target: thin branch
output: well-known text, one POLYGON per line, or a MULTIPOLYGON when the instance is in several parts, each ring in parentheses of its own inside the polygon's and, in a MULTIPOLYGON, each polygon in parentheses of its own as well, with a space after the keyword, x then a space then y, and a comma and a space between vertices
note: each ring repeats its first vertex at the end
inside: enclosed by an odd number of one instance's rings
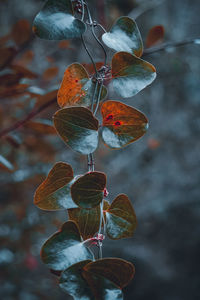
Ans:
POLYGON ((169 48, 176 48, 182 46, 184 46, 190 44, 200 44, 200 39, 196 38, 197 39, 192 38, 194 39, 189 39, 177 42, 172 42, 164 43, 154 47, 149 48, 144 50, 143 55, 144 56, 146 56, 160 51, 164 51, 168 49, 169 48))
POLYGON ((18 121, 9 127, 4 129, 1 131, 0 132, 0 138, 17 129, 21 127, 27 123, 25 122, 27 122, 43 111, 50 106, 55 103, 57 99, 55 98, 54 98, 44 104, 38 108, 37 108, 32 111, 23 119, 18 121))

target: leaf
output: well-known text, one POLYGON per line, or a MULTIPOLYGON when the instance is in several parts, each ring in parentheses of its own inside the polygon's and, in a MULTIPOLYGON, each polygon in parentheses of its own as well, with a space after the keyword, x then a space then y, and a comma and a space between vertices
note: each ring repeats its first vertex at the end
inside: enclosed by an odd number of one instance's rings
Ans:
POLYGON ((106 176, 104 173, 98 172, 90 172, 85 175, 81 176, 78 180, 75 181, 71 188, 71 193, 73 201, 80 207, 82 208, 89 209, 93 208, 100 204, 100 203, 103 199, 103 192, 106 185, 106 176))
POLYGON ((115 240, 118 239, 131 237, 133 234, 137 225, 137 222, 135 213, 131 203, 127 195, 121 194, 115 198, 115 199, 107 210, 106 213, 106 229, 108 237, 115 240))
POLYGON ((0 87, 0 98, 16 98, 17 95, 22 95, 26 93, 27 93, 27 89, 29 85, 25 84, 17 84, 12 86, 6 87, 7 86, 3 87, 0 87))
POLYGON ((144 114, 132 107, 117 101, 112 101, 110 100, 105 102, 102 106, 101 111, 103 119, 102 138, 104 142, 109 148, 114 149, 119 149, 126 146, 131 143, 135 141, 144 135, 148 128, 148 121, 144 114))
POLYGON ((58 210, 63 209, 74 208, 78 206, 72 201, 70 193, 70 188, 73 181, 73 171, 70 165, 62 162, 58 162, 60 163, 56 163, 49 173, 45 180, 37 189, 34 196, 34 204, 41 209, 46 210, 58 210))
POLYGON ((73 221, 68 221, 62 225, 61 230, 53 235, 46 241, 41 250, 41 257, 43 262, 48 265, 49 268, 59 271, 67 269, 70 266, 83 260, 92 260, 93 258, 91 252, 83 245, 77 225, 73 221))
POLYGON ((135 21, 128 17, 120 17, 113 26, 110 31, 110 32, 105 33, 102 35, 102 39, 105 44, 116 51, 123 51, 128 52, 135 55, 139 58, 142 54, 143 50, 143 45, 141 37, 139 30, 135 21))
POLYGON ((12 47, 7 47, 9 48, 1 48, 0 51, 0 69, 3 69, 6 65, 10 63, 16 55, 17 53, 16 49, 12 47))
POLYGON ((11 34, 13 39, 18 46, 22 46, 23 45, 30 39, 31 35, 31 28, 29 23, 28 20, 25 19, 21 19, 14 25, 11 34))
POLYGON ((82 154, 89 154, 95 151, 97 147, 98 143, 98 120, 94 117, 92 113, 89 109, 82 107, 72 107, 66 108, 60 110, 56 112, 53 119, 55 127, 58 133, 65 143, 69 146, 75 151, 82 154))
POLYGON ((18 74, 22 76, 21 77, 32 79, 34 79, 38 77, 39 76, 35 73, 34 73, 26 68, 22 66, 12 64, 10 67, 10 68, 18 74))
POLYGON ((43 80, 48 81, 49 81, 55 78, 58 74, 58 67, 51 67, 47 69, 46 69, 43 74, 42 76, 43 80))
POLYGON ((92 300, 94 299, 92 294, 90 288, 85 280, 82 276, 82 270, 84 266, 91 262, 90 260, 85 260, 73 265, 63 272, 60 278, 59 285, 59 286, 76 300, 92 300))
POLYGON ((86 26, 81 20, 77 19, 73 16, 73 10, 72 5, 70 0, 48 0, 42 9, 36 17, 33 24, 33 30, 35 34, 39 37, 43 39, 52 40, 62 40, 80 37, 86 30, 86 26))
POLYGON ((69 219, 77 223, 78 226, 82 237, 85 240, 93 237, 98 230, 99 229, 100 219, 100 207, 99 205, 91 209, 77 208, 68 209, 69 219))
POLYGON ((162 25, 158 25, 153 27, 152 27, 148 33, 146 40, 146 47, 148 48, 156 45, 162 42, 164 38, 164 35, 165 31, 163 26, 162 25))
POLYGON ((48 120, 44 119, 40 119, 42 120, 32 121, 26 122, 26 123, 25 127, 28 128, 32 129, 35 132, 41 134, 50 135, 54 135, 56 134, 56 130, 55 129, 52 125, 52 122, 48 120))
POLYGON ((135 95, 147 86, 152 83, 156 76, 156 71, 153 65, 141 59, 126 52, 118 52, 113 56, 112 63, 112 68, 113 86, 115 91, 121 96, 125 98, 134 96, 135 95))
POLYGON ((14 171, 14 167, 6 158, 1 155, 0 156, 0 168, 6 171, 14 171))
POLYGON ((123 300, 122 290, 116 286, 113 282, 107 279, 103 275, 99 275, 92 272, 87 272, 85 269, 93 262, 87 261, 83 261, 73 265, 63 272, 60 279, 60 287, 69 294, 76 300, 95 300, 93 299, 100 300, 123 300))
MULTIPOLYGON (((81 64, 76 63, 69 65, 65 72, 60 88, 58 92, 58 105, 61 107, 78 106, 82 106, 89 107, 91 104, 93 95, 95 88, 95 83, 90 79, 88 74, 86 70, 81 64)), ((105 98, 107 93, 107 89, 103 86, 101 94, 101 101, 105 98)), ((98 86, 97 93, 99 92, 99 88, 98 86)))
POLYGON ((122 289, 124 287, 131 281, 134 275, 135 271, 133 264, 122 259, 116 258, 105 258, 89 263, 83 267, 83 271, 84 269, 83 276, 86 277, 88 282, 90 281, 89 278, 88 273, 93 274, 98 276, 102 276, 114 283, 114 284, 122 289))
MULTIPOLYGON (((86 69, 89 74, 94 74, 94 67, 92 63, 83 63, 84 68, 86 69)), ((98 70, 102 69, 100 68, 104 66, 104 62, 95 62, 95 63, 97 70, 98 70)))

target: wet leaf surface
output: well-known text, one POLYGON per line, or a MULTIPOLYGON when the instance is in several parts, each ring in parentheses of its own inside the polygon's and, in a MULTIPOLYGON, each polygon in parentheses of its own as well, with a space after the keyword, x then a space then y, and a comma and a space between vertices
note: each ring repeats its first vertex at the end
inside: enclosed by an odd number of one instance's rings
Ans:
POLYGON ((122 17, 118 19, 109 32, 103 34, 102 39, 105 44, 116 51, 123 51, 128 52, 135 55, 139 57, 142 55, 143 49, 143 45, 141 37, 139 30, 135 21, 128 17, 122 17))

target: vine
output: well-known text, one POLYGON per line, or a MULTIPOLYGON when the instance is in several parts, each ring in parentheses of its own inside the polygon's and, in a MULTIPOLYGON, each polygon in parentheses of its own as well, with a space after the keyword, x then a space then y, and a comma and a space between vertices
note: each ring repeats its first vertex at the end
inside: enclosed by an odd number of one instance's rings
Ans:
POLYGON ((64 162, 59 162, 54 165, 44 182, 37 188, 34 198, 35 205, 41 209, 50 211, 63 210, 68 210, 69 220, 62 225, 61 229, 50 237, 44 244, 41 251, 41 259, 51 270, 55 274, 60 276, 59 283, 61 288, 76 299, 123 299, 122 290, 133 278, 135 271, 133 264, 124 260, 116 258, 102 258, 102 245, 106 236, 113 240, 131 237, 135 230, 137 223, 135 212, 127 195, 123 194, 118 195, 111 204, 106 200, 108 193, 106 186, 106 174, 95 170, 94 153, 98 146, 100 135, 105 145, 111 149, 119 149, 128 145, 137 140, 144 135, 148 127, 148 121, 145 115, 136 109, 121 102, 112 100, 104 101, 107 95, 107 85, 113 84, 114 91, 124 98, 132 97, 154 81, 156 74, 154 66, 142 59, 143 47, 141 36, 135 21, 127 17, 122 17, 118 19, 109 32, 100 24, 93 19, 87 1, 55 0, 48 0, 34 20, 33 31, 39 38, 51 40, 64 40, 74 38, 80 38, 93 66, 94 73, 91 77, 85 68, 80 63, 74 63, 67 67, 56 99, 61 109, 54 114, 53 121, 58 134, 65 143, 75 151, 87 156, 88 171, 83 175, 74 176, 72 167, 64 162), (87 30, 91 32, 94 39, 104 54, 104 62, 99 69, 84 38, 87 30), (115 51, 111 63, 108 63, 107 51, 105 45, 115 51), (97 37, 96 30, 99 26, 102 30, 102 41, 97 37), (101 107, 102 122, 95 116, 101 107), (95 248, 99 250, 95 256, 95 248))

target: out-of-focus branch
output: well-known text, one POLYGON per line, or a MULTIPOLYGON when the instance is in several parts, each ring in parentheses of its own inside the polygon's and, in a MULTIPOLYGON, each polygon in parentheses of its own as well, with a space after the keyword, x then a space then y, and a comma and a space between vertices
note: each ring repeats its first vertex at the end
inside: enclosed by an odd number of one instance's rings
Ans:
POLYGON ((171 48, 176 48, 182 46, 184 46, 190 44, 196 44, 200 45, 200 39, 198 38, 194 39, 193 37, 193 39, 189 39, 177 42, 170 42, 161 44, 157 46, 152 47, 144 50, 143 55, 144 56, 146 56, 160 51, 164 51, 171 48))
POLYGON ((18 121, 9 127, 6 128, 1 131, 0 132, 0 138, 7 135, 9 133, 23 126, 26 122, 30 120, 53 104, 56 103, 56 97, 53 99, 52 99, 39 107, 33 110, 23 119, 18 121))

